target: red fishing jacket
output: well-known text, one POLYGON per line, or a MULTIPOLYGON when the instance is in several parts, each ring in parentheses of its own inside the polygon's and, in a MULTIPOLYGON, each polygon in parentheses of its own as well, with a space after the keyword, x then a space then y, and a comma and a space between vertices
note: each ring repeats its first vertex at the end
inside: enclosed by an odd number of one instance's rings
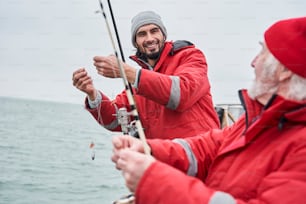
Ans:
POLYGON ((240 94, 246 113, 234 125, 223 130, 216 130, 194 137, 182 139, 175 139, 173 143, 169 140, 149 140, 153 155, 159 160, 155 162, 149 167, 140 181, 136 191, 136 203, 156 204, 161 203, 186 203, 191 204, 208 203, 212 204, 217 203, 244 203, 257 204, 261 203, 282 204, 299 204, 306 203, 306 101, 300 102, 286 100, 279 96, 274 96, 265 107, 249 98, 244 90, 240 94), (176 168, 171 168, 168 164, 176 168))
MULTIPOLYGON (((142 67, 140 74, 138 88, 133 90, 135 94, 134 96, 141 122, 143 126, 145 134, 147 138, 159 138, 163 139, 170 138, 182 138, 196 135, 202 132, 206 132, 212 128, 219 128, 219 120, 213 105, 210 90, 210 84, 207 75, 207 66, 205 57, 201 51, 192 44, 186 41, 178 41, 174 42, 166 42, 164 48, 158 61, 153 70, 150 70, 148 64, 136 56, 130 58, 134 60, 142 67)), ((121 94, 117 95, 114 100, 110 100, 107 96, 102 94, 102 102, 98 108, 94 109, 89 108, 87 100, 84 101, 87 109, 102 126, 111 131, 120 131, 121 129, 115 116, 116 110, 122 107, 130 108, 125 90, 121 94)))

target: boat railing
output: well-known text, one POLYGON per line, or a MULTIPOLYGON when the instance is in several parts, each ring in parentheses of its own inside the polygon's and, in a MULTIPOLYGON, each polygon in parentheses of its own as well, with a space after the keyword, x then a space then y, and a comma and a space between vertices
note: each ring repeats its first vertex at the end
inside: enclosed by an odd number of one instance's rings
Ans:
POLYGON ((217 111, 221 126, 221 128, 223 128, 232 125, 244 112, 244 110, 241 104, 216 104, 215 106, 215 110, 217 111))

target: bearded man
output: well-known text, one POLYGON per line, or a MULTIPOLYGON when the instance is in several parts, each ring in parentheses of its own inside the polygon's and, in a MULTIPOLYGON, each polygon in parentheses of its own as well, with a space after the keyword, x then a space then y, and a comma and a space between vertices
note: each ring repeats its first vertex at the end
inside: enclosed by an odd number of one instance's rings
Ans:
MULTIPOLYGON (((123 62, 123 67, 128 81, 133 87, 134 97, 146 138, 157 138, 162 139, 183 138, 193 136, 202 132, 206 132, 211 129, 220 127, 219 119, 214 107, 210 90, 210 84, 208 78, 208 70, 206 60, 204 54, 191 43, 187 41, 166 41, 167 35, 167 31, 159 15, 152 11, 139 12, 132 20, 131 33, 132 44, 137 50, 135 55, 130 57, 133 60, 141 67, 137 68, 123 62)), ((84 68, 80 68, 73 73, 73 86, 87 94, 85 101, 85 107, 100 124, 108 130, 113 131, 123 131, 115 115, 119 109, 124 108, 129 112, 130 108, 127 96, 125 91, 117 95, 114 100, 110 100, 106 95, 99 91, 94 87, 92 79, 84 68)), ((96 56, 94 59, 94 64, 99 74, 105 77, 112 78, 117 78, 121 77, 118 63, 115 56, 96 56)), ((129 121, 134 120, 130 117, 129 121)))

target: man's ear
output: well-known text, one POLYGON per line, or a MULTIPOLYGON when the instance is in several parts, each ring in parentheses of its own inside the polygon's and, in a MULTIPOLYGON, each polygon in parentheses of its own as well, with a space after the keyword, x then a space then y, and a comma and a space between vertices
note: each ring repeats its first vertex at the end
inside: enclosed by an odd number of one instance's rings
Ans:
POLYGON ((282 65, 280 66, 283 66, 279 75, 279 81, 285 81, 289 79, 290 79, 293 74, 293 72, 282 65))
POLYGON ((162 33, 163 37, 163 42, 167 41, 166 40, 166 36, 163 34, 162 33))

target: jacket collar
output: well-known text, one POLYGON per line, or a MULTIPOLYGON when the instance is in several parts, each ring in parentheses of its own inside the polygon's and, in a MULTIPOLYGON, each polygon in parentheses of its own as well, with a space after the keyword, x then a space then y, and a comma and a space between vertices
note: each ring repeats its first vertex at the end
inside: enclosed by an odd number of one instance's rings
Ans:
POLYGON ((298 101, 290 100, 286 99, 281 96, 277 95, 273 95, 265 106, 261 105, 260 103, 255 100, 251 99, 248 95, 246 90, 239 90, 239 94, 241 102, 245 110, 246 116, 246 126, 247 128, 259 119, 261 120, 265 119, 268 125, 269 124, 277 122, 279 123, 286 122, 295 122, 302 123, 306 124, 306 113, 305 115, 306 107, 306 100, 302 101, 298 101))
POLYGON ((282 97, 277 95, 273 95, 267 104, 264 106, 249 97, 246 90, 240 90, 239 94, 242 105, 245 110, 244 123, 245 121, 245 129, 242 135, 234 141, 229 145, 223 149, 221 153, 224 153, 244 146, 256 138, 262 132, 272 127, 277 127, 281 131, 286 128, 290 128, 290 126, 299 124, 306 125, 306 101, 298 101, 288 100, 282 97))

